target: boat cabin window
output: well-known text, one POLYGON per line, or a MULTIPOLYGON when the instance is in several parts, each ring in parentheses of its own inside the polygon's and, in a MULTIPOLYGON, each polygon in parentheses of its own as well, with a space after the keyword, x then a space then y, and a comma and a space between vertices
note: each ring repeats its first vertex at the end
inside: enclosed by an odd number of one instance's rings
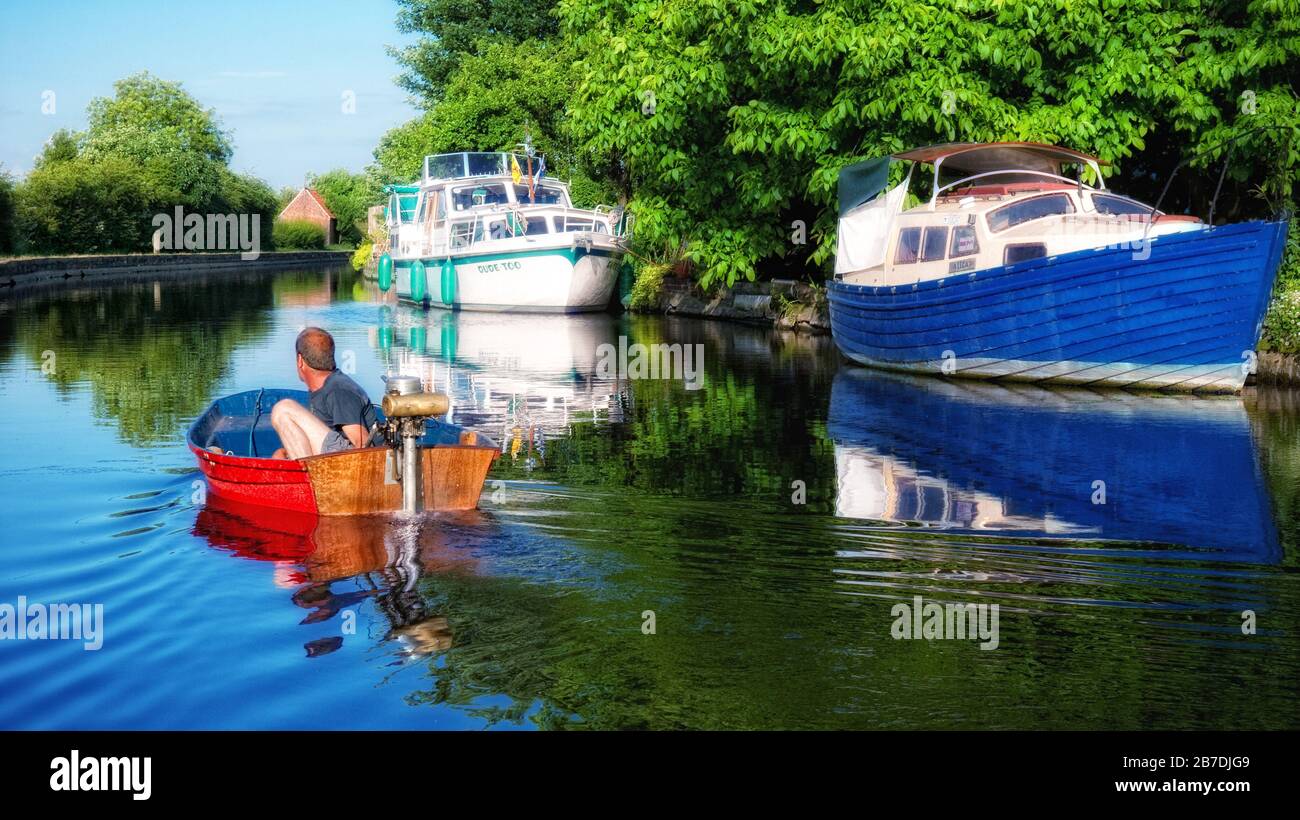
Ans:
POLYGON ((1092 199, 1093 206, 1098 213, 1109 215, 1148 215, 1153 211, 1150 207, 1124 197, 1109 195, 1103 195, 1093 194, 1092 199))
POLYGON ((467 247, 474 243, 483 240, 483 223, 477 219, 454 223, 450 227, 450 246, 454 249, 467 247))
POLYGON ((497 240, 511 238, 513 234, 505 218, 500 218, 487 221, 487 234, 490 239, 497 240))
POLYGON ((915 263, 919 256, 922 229, 918 227, 911 227, 900 230, 898 242, 894 264, 906 264, 915 263))
POLYGON ((1075 209, 1069 196, 1065 194, 1050 194, 1012 203, 991 212, 986 218, 991 232, 1000 232, 1032 220, 1049 216, 1073 213, 1075 209))
POLYGON ((519 204, 556 205, 565 205, 563 190, 557 187, 553 187, 540 184, 536 185, 533 191, 533 200, 529 200, 529 187, 525 184, 514 185, 516 200, 519 204))
POLYGON ((1009 265, 1033 259, 1046 257, 1046 246, 1042 243, 1007 244, 1004 253, 1004 264, 1009 265))
POLYGON ((525 234, 530 235, 534 235, 545 234, 549 232, 549 220, 545 217, 530 217, 525 220, 525 234))
POLYGON ((933 226, 925 228, 922 246, 921 261, 926 262, 944 259, 948 240, 949 229, 945 226, 933 226))
POLYGON ((557 232, 591 232, 601 234, 609 232, 603 220, 591 219, 556 217, 557 232))
POLYGON ((452 189, 451 197, 454 210, 460 211, 484 205, 509 204, 505 184, 480 184, 456 187, 452 189))
POLYGON ((976 254, 980 251, 974 226, 958 226, 953 229, 949 255, 954 258, 976 254))

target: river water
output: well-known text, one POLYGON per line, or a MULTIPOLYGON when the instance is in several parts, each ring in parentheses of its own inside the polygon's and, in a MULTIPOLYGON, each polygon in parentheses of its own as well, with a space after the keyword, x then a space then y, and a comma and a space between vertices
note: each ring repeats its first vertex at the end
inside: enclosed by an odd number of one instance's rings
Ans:
POLYGON ((65 289, 0 301, 0 411, 9 433, 0 466, 0 601, 103 604, 103 647, 62 640, 0 639, 0 728, 1295 728, 1300 725, 1300 591, 1296 576, 1300 507, 1300 399, 1278 390, 1219 400, 1035 389, 886 376, 842 363, 829 340, 667 317, 452 315, 397 306, 348 271, 210 276, 65 289), (452 419, 502 444, 477 512, 405 521, 393 517, 308 520, 224 505, 206 495, 183 432, 215 397, 264 386, 296 387, 292 340, 309 323, 334 332, 340 364, 377 398, 384 372, 414 372, 453 397, 452 419), (903 609, 927 603, 996 605, 996 632, 965 639, 902 639, 903 609), (636 380, 605 366, 622 343, 701 345, 702 375, 636 380))

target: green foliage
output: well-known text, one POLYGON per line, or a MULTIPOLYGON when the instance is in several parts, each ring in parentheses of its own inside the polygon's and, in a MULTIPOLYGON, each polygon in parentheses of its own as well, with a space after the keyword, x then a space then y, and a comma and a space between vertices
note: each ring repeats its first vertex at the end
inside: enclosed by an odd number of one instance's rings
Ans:
POLYGON ((669 269, 668 265, 660 263, 643 263, 639 265, 630 295, 629 308, 635 311, 654 311, 658 309, 660 296, 662 292, 664 275, 669 269))
MULTIPOLYGON (((1087 150, 1114 164, 1119 189, 1152 199, 1178 159, 1259 125, 1300 126, 1300 113, 1292 85, 1300 52, 1300 4, 1292 0, 1220 4, 1193 0, 1090 3, 966 1, 917 4, 906 0, 801 2, 698 0, 561 0, 557 12, 581 59, 568 123, 580 153, 633 196, 639 239, 654 245, 686 242, 703 284, 753 278, 761 269, 798 273, 826 269, 835 251, 836 173, 848 163, 918 145, 955 140, 1035 140, 1087 150), (808 246, 789 242, 790 223, 797 218, 809 225, 808 246)), ((1232 219, 1262 212, 1289 196, 1300 169, 1300 142, 1291 130, 1250 135, 1233 154, 1220 213, 1232 219)), ((1206 210, 1223 153, 1210 151, 1187 173, 1165 204, 1169 210, 1206 210)))
POLYGON ((194 154, 222 165, 229 161, 233 148, 227 135, 220 129, 213 110, 202 108, 178 83, 163 81, 145 71, 115 82, 113 98, 95 98, 88 106, 89 125, 86 135, 86 150, 131 155, 138 159, 147 159, 160 149, 194 154))
POLYGON ((33 252, 79 254, 138 251, 148 247, 152 232, 151 216, 159 210, 157 193, 135 164, 117 157, 107 157, 97 161, 75 160, 44 164, 32 171, 18 190, 16 220, 24 250, 33 252))
POLYGON ((433 106, 442 100, 448 83, 464 57, 477 55, 492 43, 528 43, 552 37, 558 31, 558 23, 552 14, 553 0, 534 2, 527 0, 398 0, 399 10, 397 24, 399 31, 423 35, 415 44, 402 49, 389 49, 406 71, 399 79, 401 86, 423 100, 426 106, 433 106))
POLYGON ((358 271, 363 270, 373 253, 374 245, 368 238, 358 246, 353 253, 350 260, 353 270, 358 271))
POLYGON ((1276 280, 1273 299, 1266 315, 1260 349, 1300 354, 1300 217, 1291 220, 1286 249, 1276 280))
POLYGON ((35 167, 39 169, 53 163, 68 161, 77 159, 79 135, 66 129, 59 129, 46 141, 41 154, 36 158, 35 167))
POLYGON ((304 220, 279 220, 274 223, 273 240, 276 248, 282 250, 324 250, 326 243, 326 230, 316 223, 304 220))
POLYGON ((565 124, 567 107, 575 79, 573 50, 559 40, 485 44, 480 54, 463 57, 445 87, 443 99, 423 115, 385 133, 375 151, 376 164, 370 172, 381 183, 405 183, 417 178, 425 155, 459 151, 512 151, 530 132, 536 149, 546 155, 548 175, 572 181, 574 201, 589 204, 611 201, 613 191, 582 164, 567 136, 565 124))
POLYGON ((144 251, 151 248, 152 215, 172 212, 178 204, 190 212, 250 214, 260 218, 262 241, 267 240, 279 209, 275 192, 260 179, 232 172, 226 164, 233 149, 211 111, 203 109, 177 85, 141 73, 115 83, 115 97, 94 99, 88 109, 89 127, 83 135, 60 129, 50 137, 32 172, 15 191, 15 211, 19 250, 34 253, 83 253, 144 251))
POLYGON ((15 217, 14 184, 12 175, 0 166, 0 255, 8 255, 13 253, 15 248, 15 233, 14 229, 15 217))
POLYGON ((312 177, 312 187, 321 195, 336 218, 340 243, 358 244, 366 233, 367 208, 381 197, 380 188, 365 174, 354 174, 343 169, 335 169, 312 177))
POLYGON ((455 55, 455 60, 407 63, 409 71, 419 75, 418 87, 438 90, 422 95, 428 107, 423 115, 385 133, 375 151, 376 162, 369 172, 378 183, 407 183, 418 177, 425 155, 467 150, 491 151, 512 150, 530 133, 536 149, 546 155, 548 176, 569 181, 574 202, 579 208, 611 203, 619 194, 608 171, 592 162, 589 155, 576 151, 567 126, 568 108, 577 76, 575 68, 576 52, 572 41, 555 36, 549 5, 526 6, 509 2, 456 4, 433 1, 406 4, 427 11, 426 25, 413 29, 436 34, 456 25, 479 26, 492 15, 501 15, 504 22, 492 26, 490 35, 467 40, 453 34, 444 42, 426 39, 410 53, 455 55))

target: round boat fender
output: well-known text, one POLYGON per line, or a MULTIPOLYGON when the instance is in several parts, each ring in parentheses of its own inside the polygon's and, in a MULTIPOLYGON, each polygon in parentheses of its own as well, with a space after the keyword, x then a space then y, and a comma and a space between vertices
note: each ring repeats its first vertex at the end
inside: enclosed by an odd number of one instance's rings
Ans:
POLYGON ((453 305, 456 299, 457 280, 456 267, 449 257, 444 262, 441 269, 441 300, 445 306, 449 306, 453 305))
POLYGON ((417 259, 412 262, 410 270, 411 283, 410 284, 410 291, 412 300, 418 303, 423 303, 426 297, 427 291, 427 283, 426 270, 422 261, 417 259))
POLYGON ((378 283, 382 292, 387 292, 392 285, 393 261, 391 257, 388 253, 383 253, 379 259, 377 269, 378 283))

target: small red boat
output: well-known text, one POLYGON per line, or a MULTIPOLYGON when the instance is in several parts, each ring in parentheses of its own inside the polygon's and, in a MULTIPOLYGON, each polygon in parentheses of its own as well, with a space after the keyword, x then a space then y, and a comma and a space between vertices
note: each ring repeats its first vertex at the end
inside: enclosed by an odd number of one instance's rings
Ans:
MULTIPOLYGON (((393 426, 388 444, 308 457, 298 460, 269 458, 282 445, 270 422, 270 409, 281 399, 292 399, 307 406, 310 394, 298 390, 264 389, 245 392, 219 399, 191 425, 186 439, 214 496, 262 506, 327 516, 372 514, 404 509, 403 463, 419 464, 413 474, 416 509, 433 511, 475 509, 488 471, 499 452, 492 440, 433 417, 388 419, 380 413, 380 424, 393 426), (418 438, 412 439, 414 461, 405 461, 396 424, 408 425, 413 421, 420 425, 418 438)), ((409 435, 410 426, 402 426, 403 435, 409 435)))

